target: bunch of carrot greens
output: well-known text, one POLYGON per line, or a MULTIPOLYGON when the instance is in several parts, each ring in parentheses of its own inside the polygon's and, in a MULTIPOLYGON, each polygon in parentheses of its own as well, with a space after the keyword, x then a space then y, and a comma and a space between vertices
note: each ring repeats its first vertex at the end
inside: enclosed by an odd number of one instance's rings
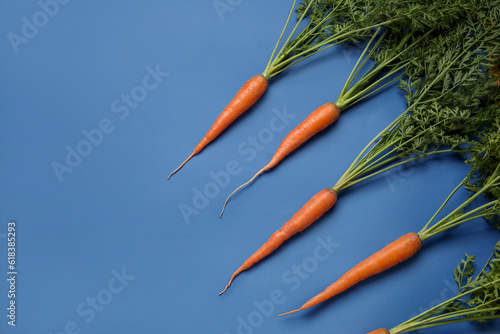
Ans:
POLYGON ((396 326, 389 330, 382 328, 373 331, 367 334, 399 334, 439 326, 467 321, 472 322, 484 322, 488 320, 496 319, 500 319, 500 241, 495 246, 494 251, 480 272, 474 277, 475 270, 474 265, 476 257, 467 255, 453 271, 455 281, 458 285, 458 293, 453 297, 396 326))
MULTIPOLYGON (((483 6, 483 12, 477 11, 468 19, 462 21, 445 33, 435 35, 423 46, 415 49, 405 68, 406 77, 401 86, 405 90, 409 108, 371 140, 333 187, 324 189, 315 195, 287 222, 276 232, 232 274, 224 293, 236 276, 270 254, 284 242, 292 236, 308 227, 334 206, 340 191, 388 170, 431 155, 459 152, 464 154, 474 137, 483 130, 484 124, 489 124, 499 117, 498 111, 486 112, 495 103, 490 97, 486 102, 482 102, 487 96, 491 96, 494 81, 488 70, 491 65, 488 53, 498 54, 500 50, 499 33, 481 23, 475 16, 499 14, 483 6)), ((495 17, 490 17, 491 21, 497 21, 495 17)))
MULTIPOLYGON (((356 42, 370 38, 373 34, 373 29, 378 27, 394 29, 404 27, 413 32, 425 32, 435 28, 444 29, 462 17, 473 8, 473 1, 430 1, 418 0, 410 2, 403 2, 391 0, 363 0, 359 1, 319 0, 304 0, 297 9, 298 15, 298 20, 285 41, 281 43, 295 7, 296 0, 294 0, 289 15, 282 32, 267 64, 262 74, 256 75, 246 82, 217 118, 211 127, 186 160, 167 177, 169 178, 194 156, 200 152, 242 114, 255 104, 267 90, 269 83, 269 79, 300 62, 332 46, 347 42, 356 42), (299 31, 299 27, 306 18, 308 21, 307 25, 299 31)), ((339 109, 329 104, 324 108, 329 108, 331 113, 336 113, 332 122, 338 117, 339 109)))

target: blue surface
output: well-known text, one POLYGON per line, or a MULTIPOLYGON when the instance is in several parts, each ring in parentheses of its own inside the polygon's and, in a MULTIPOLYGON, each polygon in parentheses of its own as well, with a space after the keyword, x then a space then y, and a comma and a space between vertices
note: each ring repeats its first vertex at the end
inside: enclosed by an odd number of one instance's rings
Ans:
MULTIPOLYGON (((40 14, 40 3, 33 1, 5 2, 0 15, 0 146, 0 276, 7 277, 7 222, 17 222, 17 326, 7 325, 8 287, 5 278, 0 281, 0 333, 319 333, 365 333, 380 327, 392 327, 453 293, 452 269, 466 253, 475 254, 480 264, 485 262, 500 234, 483 222, 472 223, 429 241, 420 254, 398 268, 371 279, 317 308, 281 319, 276 315, 297 307, 324 288, 354 264, 406 232, 418 231, 467 171, 458 159, 436 159, 392 172, 344 192, 335 208, 299 237, 293 238, 271 257, 239 276, 224 296, 217 296, 232 272, 319 189, 332 186, 362 147, 405 108, 401 94, 395 86, 346 112, 330 130, 323 133, 232 199, 222 220, 217 217, 227 194, 267 162, 283 137, 313 109, 327 101, 333 102, 361 50, 335 47, 277 76, 260 102, 170 180, 165 176, 184 160, 237 89, 251 76, 262 72, 287 16, 291 1, 218 1, 226 5, 224 13, 215 10, 216 1, 113 1, 69 2, 50 7, 52 16, 40 14), (35 18, 41 27, 32 32, 25 22, 35 18), (210 194, 205 200, 195 197, 199 191, 210 194), (191 215, 184 217, 180 211, 192 207, 191 215), (251 146, 252 137, 257 138, 257 148, 251 146), (71 150, 83 152, 79 160, 71 150), (126 101, 129 94, 139 102, 126 101)), ((499 333, 499 322, 486 326, 459 325, 429 330, 425 333, 499 333)), ((455 203, 466 197, 461 192, 455 203)))

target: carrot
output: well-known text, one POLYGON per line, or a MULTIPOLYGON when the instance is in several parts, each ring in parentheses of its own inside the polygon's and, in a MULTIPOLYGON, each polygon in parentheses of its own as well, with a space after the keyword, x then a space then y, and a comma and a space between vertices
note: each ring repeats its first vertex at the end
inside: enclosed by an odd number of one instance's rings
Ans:
POLYGON ((249 268, 271 253, 288 239, 297 233, 302 231, 318 219, 326 212, 333 207, 337 199, 337 194, 332 188, 326 188, 317 193, 298 211, 293 215, 291 219, 287 222, 277 231, 253 254, 247 259, 244 262, 232 275, 229 282, 224 289, 219 295, 225 292, 229 287, 236 276, 243 271, 249 268))
POLYGON ((248 181, 233 191, 227 198, 220 215, 221 217, 231 196, 238 191, 238 190, 252 182, 256 177, 275 166, 283 159, 313 136, 327 127, 336 121, 340 114, 340 110, 336 104, 332 102, 327 102, 313 111, 307 118, 291 131, 288 134, 283 140, 276 151, 268 164, 266 165, 259 171, 248 181))
POLYGON ((384 328, 380 328, 382 329, 378 329, 370 332, 367 334, 390 334, 390 331, 384 328))
POLYGON ((176 169, 168 176, 167 180, 175 173, 195 155, 199 153, 204 148, 212 141, 234 121, 242 114, 257 102, 267 89, 268 85, 268 79, 260 74, 251 78, 244 84, 217 118, 202 140, 198 143, 194 150, 188 158, 176 169))
POLYGON ((334 283, 327 287, 324 291, 312 298, 298 309, 286 313, 280 314, 280 316, 292 313, 309 308, 322 302, 346 290, 359 282, 388 269, 409 258, 419 251, 421 247, 421 240, 418 234, 414 233, 408 233, 372 255, 358 264, 348 271, 334 283))

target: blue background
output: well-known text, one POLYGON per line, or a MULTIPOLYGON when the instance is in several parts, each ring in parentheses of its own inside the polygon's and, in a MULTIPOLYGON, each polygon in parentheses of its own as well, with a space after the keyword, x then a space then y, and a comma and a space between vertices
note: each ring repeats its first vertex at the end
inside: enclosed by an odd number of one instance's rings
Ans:
MULTIPOLYGON (((421 228, 468 170, 457 158, 438 158, 387 173, 342 193, 335 208, 304 233, 286 243, 278 252, 238 277, 224 296, 217 296, 233 271, 318 190, 332 186, 366 143, 406 107, 401 93, 395 86, 345 112, 337 123, 232 199, 222 220, 217 217, 226 196, 268 161, 284 136, 318 105, 335 100, 361 49, 339 45, 311 58, 273 79, 263 99, 169 181, 165 178, 188 155, 238 88, 250 77, 262 72, 286 19, 291 1, 223 1, 231 10, 217 12, 212 1, 73 1, 59 5, 58 11, 44 23, 38 1, 4 2, 0 17, 0 269, 7 276, 7 222, 17 221, 17 327, 7 325, 7 280, 0 280, 0 333, 312 333, 365 333, 380 327, 392 327, 454 293, 452 269, 466 253, 477 255, 479 266, 485 262, 500 234, 479 220, 428 241, 418 255, 397 268, 370 279, 323 305, 291 316, 277 318, 277 314, 299 307, 357 262, 401 235, 421 228), (83 133, 97 128, 105 121, 113 132, 97 136, 91 152, 59 180, 53 168, 54 161, 64 165, 68 148, 75 150, 86 137, 83 133), (132 109, 120 101, 122 94, 140 93, 148 67, 162 72, 157 85, 132 109), (34 15, 42 27, 15 50, 8 37, 13 33, 22 36, 23 16, 32 23, 34 15), (270 131, 276 112, 294 115, 270 131), (207 189, 211 197, 194 206, 195 193, 207 189), (320 240, 333 242, 331 253, 319 249, 320 240), (258 138, 259 148, 250 153, 249 135, 258 138), (180 210, 188 206, 198 210, 185 219, 180 210), (97 312, 86 304, 94 298, 102 302, 97 312), (214 188, 213 175, 228 175, 214 188), (117 273, 126 273, 125 283, 115 280, 117 273), (234 175, 223 174, 230 164, 234 175)), ((467 323, 429 330, 425 333, 499 333, 499 322, 473 327, 467 323)), ((467 195, 461 191, 451 204, 460 202, 467 195)))

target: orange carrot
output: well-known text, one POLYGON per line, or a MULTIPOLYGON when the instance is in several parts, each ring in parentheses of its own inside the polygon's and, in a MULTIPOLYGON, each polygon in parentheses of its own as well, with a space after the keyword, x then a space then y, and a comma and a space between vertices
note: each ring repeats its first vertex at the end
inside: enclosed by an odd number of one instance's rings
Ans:
POLYGON ((367 258, 348 271, 339 279, 328 287, 322 292, 308 301, 298 309, 282 314, 279 316, 293 313, 314 306, 346 290, 361 281, 365 279, 388 269, 409 258, 419 251, 421 247, 421 240, 418 234, 414 233, 408 233, 367 258))
POLYGON ((378 329, 370 332, 367 334, 390 334, 390 331, 384 328, 380 328, 382 329, 378 329))
POLYGON ((220 216, 222 216, 226 205, 233 194, 243 187, 250 183, 259 175, 275 166, 288 155, 304 143, 313 136, 327 127, 337 120, 340 114, 340 110, 335 103, 328 102, 314 110, 308 117, 291 131, 288 134, 283 140, 274 154, 270 162, 259 171, 247 182, 235 189, 228 197, 225 202, 220 216))
POLYGON ((297 212, 293 215, 291 219, 282 226, 278 231, 274 232, 272 236, 234 272, 225 288, 219 295, 225 292, 231 284, 233 280, 238 274, 252 266, 271 253, 285 241, 297 233, 302 231, 318 219, 326 212, 333 207, 337 199, 337 193, 329 187, 320 191, 316 194, 297 212))
POLYGON ((251 78, 244 84, 217 118, 202 140, 200 141, 191 154, 183 163, 168 176, 167 180, 195 155, 199 153, 202 149, 212 141, 235 120, 258 101, 265 92, 268 86, 268 82, 267 78, 260 74, 251 78))

